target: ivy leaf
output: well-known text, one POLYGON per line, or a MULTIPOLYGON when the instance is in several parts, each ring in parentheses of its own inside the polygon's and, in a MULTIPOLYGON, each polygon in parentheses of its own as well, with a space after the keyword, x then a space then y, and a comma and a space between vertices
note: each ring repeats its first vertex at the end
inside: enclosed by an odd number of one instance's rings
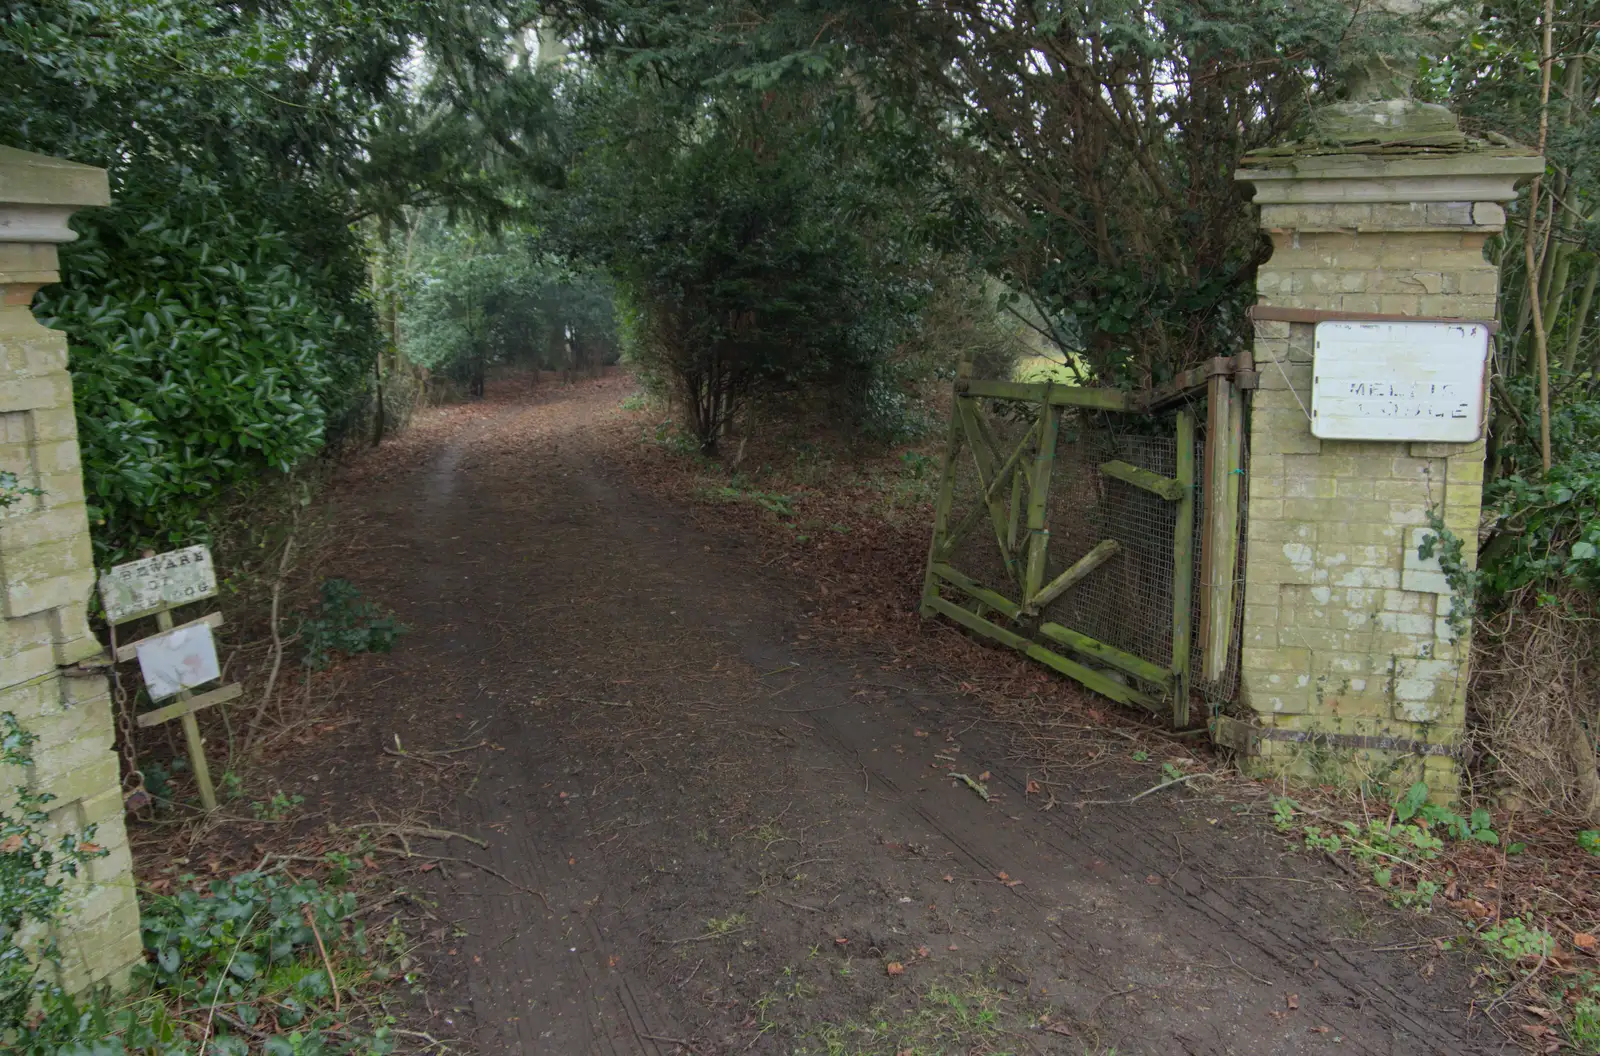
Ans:
POLYGON ((246 951, 239 951, 234 954, 233 960, 229 968, 230 973, 242 980, 249 981, 256 976, 259 965, 258 957, 254 954, 246 951))
POLYGON ((320 970, 307 973, 298 980, 295 985, 296 989, 307 996, 317 998, 327 997, 331 992, 326 975, 320 970))

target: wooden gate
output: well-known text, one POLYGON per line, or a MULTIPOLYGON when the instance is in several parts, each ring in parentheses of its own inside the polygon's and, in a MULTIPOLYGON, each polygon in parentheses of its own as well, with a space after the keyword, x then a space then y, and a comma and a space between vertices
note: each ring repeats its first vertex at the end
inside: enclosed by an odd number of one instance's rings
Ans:
POLYGON ((1158 391, 1139 394, 1050 383, 957 380, 922 596, 923 616, 941 615, 1012 648, 1116 700, 1170 715, 1176 727, 1189 725, 1191 688, 1214 702, 1231 698, 1237 679, 1237 623, 1242 595, 1240 557, 1243 401, 1238 390, 1254 383, 1249 366, 1223 357, 1158 391))

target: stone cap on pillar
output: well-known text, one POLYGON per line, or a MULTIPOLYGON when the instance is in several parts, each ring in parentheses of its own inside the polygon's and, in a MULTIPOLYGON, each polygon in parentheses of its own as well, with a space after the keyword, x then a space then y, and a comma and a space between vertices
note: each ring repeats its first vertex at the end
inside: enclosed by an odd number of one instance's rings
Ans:
POLYGON ((1377 155, 1345 151, 1285 153, 1283 147, 1245 155, 1234 179, 1255 183, 1257 204, 1300 203, 1384 203, 1440 201, 1507 201, 1516 197, 1516 184, 1543 171, 1543 157, 1522 148, 1491 148, 1474 151, 1377 155))
POLYGON ((109 183, 106 170, 0 145, 0 285, 38 286, 58 281, 55 245, 77 239, 67 220, 80 208, 110 205, 109 183))

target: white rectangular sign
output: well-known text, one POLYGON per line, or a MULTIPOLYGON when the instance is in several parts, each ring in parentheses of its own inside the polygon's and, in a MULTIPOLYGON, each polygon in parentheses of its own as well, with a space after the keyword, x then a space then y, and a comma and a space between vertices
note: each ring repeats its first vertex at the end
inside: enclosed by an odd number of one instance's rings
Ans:
POLYGON ((1425 441, 1470 443, 1482 436, 1489 329, 1485 324, 1468 322, 1330 321, 1316 323, 1311 412, 1313 436, 1330 439, 1425 441))
POLYGON ((152 700, 160 700, 183 691, 220 678, 219 663, 210 626, 200 622, 149 638, 137 644, 137 652, 142 674, 152 700))
POLYGON ((115 566, 101 577, 99 585, 108 621, 116 624, 165 608, 186 604, 216 595, 218 591, 211 555, 203 544, 115 566))

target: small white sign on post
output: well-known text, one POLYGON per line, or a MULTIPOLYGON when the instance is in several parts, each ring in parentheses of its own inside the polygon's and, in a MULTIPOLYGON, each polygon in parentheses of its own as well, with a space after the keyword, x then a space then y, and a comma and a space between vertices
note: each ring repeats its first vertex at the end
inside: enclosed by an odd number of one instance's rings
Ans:
POLYGON ((179 718, 203 806, 212 811, 217 805, 196 712, 240 697, 242 688, 237 682, 194 696, 188 690, 221 677, 212 630, 223 622, 219 612, 175 628, 171 609, 217 595, 218 589, 211 556, 206 546, 198 545, 115 566, 101 576, 99 585, 107 619, 113 627, 153 614, 160 633, 117 648, 114 657, 119 663, 137 657, 152 701, 177 696, 177 702, 135 715, 139 727, 148 728, 179 718))
POLYGON ((203 544, 114 566, 102 575, 99 586, 108 621, 114 625, 165 609, 169 609, 214 596, 218 591, 211 555, 203 544))
POLYGON ((1489 326, 1475 322, 1327 321, 1316 324, 1311 411, 1313 436, 1327 439, 1471 443, 1481 437, 1485 414, 1485 392, 1489 326))
POLYGON ((136 648, 142 675, 152 700, 160 700, 220 678, 220 668, 211 627, 203 623, 187 625, 140 641, 136 648))

